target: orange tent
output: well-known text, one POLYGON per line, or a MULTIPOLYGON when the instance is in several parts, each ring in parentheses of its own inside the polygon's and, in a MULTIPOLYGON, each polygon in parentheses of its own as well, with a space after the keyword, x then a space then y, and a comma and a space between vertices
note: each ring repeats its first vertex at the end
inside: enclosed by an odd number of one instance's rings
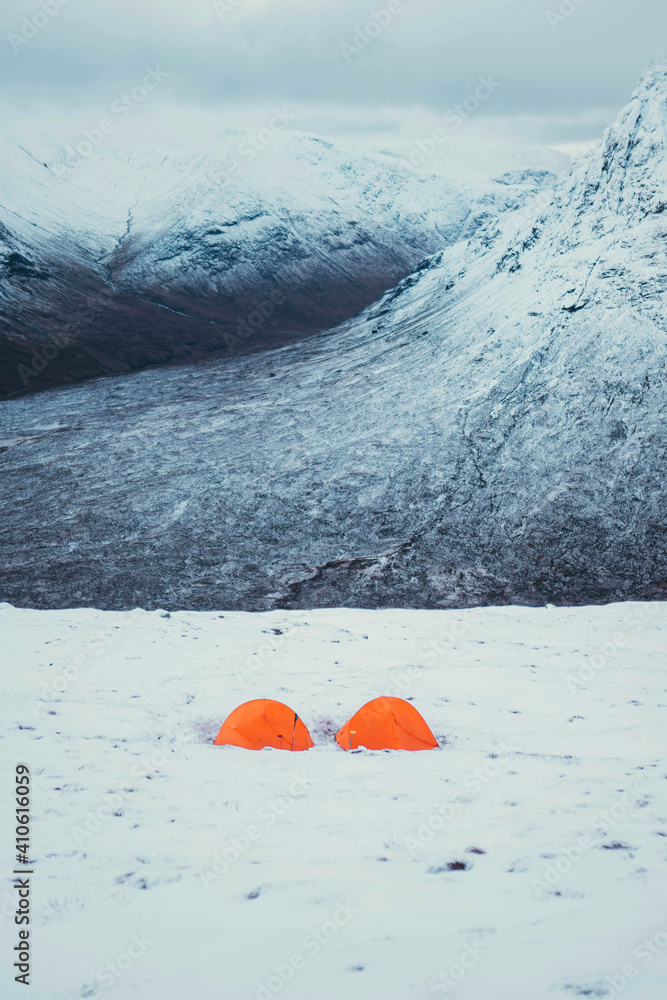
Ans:
POLYGON ((407 701, 394 697, 383 697, 374 700, 363 706, 337 733, 336 740, 343 749, 350 750, 361 746, 370 749, 390 749, 421 750, 437 748, 438 744, 428 726, 418 711, 407 701))
POLYGON ((215 745, 232 745, 248 749, 257 750, 266 747, 297 751, 305 750, 313 746, 313 742, 305 725, 294 711, 282 703, 266 699, 259 699, 245 703, 233 711, 223 724, 215 741, 215 745))

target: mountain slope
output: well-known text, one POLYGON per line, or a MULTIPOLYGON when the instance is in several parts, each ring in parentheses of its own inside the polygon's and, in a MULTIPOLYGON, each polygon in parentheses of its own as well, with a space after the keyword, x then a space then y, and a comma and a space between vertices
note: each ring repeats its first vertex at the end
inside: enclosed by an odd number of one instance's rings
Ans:
POLYGON ((648 74, 602 144, 558 189, 551 203, 542 198, 431 259, 358 318, 330 332, 279 350, 189 368, 147 372, 4 404, 3 489, 10 512, 3 526, 6 599, 49 608, 81 602, 106 607, 266 608, 324 606, 452 606, 505 603, 584 603, 664 595, 667 588, 665 514, 665 311, 667 223, 665 169, 667 66, 658 63, 648 74))
POLYGON ((512 179, 467 181, 411 172, 399 158, 290 132, 275 134, 266 148, 255 149, 243 133, 223 134, 213 154, 188 157, 103 148, 87 158, 42 137, 9 137, 0 147, 3 181, 0 197, 0 393, 42 388, 92 375, 201 356, 215 351, 234 352, 280 343, 327 328, 354 315, 403 277, 425 256, 472 232, 484 219, 522 203, 536 185, 552 183, 561 162, 544 152, 550 170, 525 172, 512 179))

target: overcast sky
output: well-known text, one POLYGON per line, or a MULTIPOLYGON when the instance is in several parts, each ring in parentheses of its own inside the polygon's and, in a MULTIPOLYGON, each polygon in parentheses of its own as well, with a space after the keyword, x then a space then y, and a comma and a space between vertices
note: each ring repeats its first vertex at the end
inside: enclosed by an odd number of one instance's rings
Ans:
POLYGON ((35 125, 70 139, 107 115, 114 102, 141 86, 148 67, 167 75, 128 114, 122 139, 188 145, 227 128, 262 128, 275 107, 289 111, 291 128, 389 146, 424 135, 441 122, 444 112, 467 100, 470 109, 480 76, 492 82, 491 91, 464 121, 468 132, 555 145, 597 139, 610 119, 627 100, 645 66, 667 43, 667 0, 427 0, 391 0, 394 12, 385 14, 389 0, 221 0, 185 0, 1 0, 0 29, 5 49, 0 65, 0 112, 6 124, 35 125))

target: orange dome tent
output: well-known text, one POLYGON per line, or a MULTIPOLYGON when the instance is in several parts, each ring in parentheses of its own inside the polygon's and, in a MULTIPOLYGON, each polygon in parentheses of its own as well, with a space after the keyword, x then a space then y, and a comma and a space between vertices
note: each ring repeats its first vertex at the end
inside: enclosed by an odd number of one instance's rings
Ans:
POLYGON ((343 749, 350 750, 361 746, 370 749, 390 749, 421 750, 437 748, 438 744, 428 726, 418 711, 407 701, 394 697, 383 697, 374 700, 363 706, 336 734, 336 740, 343 749))
POLYGON ((313 746, 313 742, 305 725, 294 711, 282 703, 264 698, 245 703, 231 713, 223 724, 215 741, 215 745, 232 745, 248 749, 257 750, 267 747, 296 751, 306 750, 313 746))

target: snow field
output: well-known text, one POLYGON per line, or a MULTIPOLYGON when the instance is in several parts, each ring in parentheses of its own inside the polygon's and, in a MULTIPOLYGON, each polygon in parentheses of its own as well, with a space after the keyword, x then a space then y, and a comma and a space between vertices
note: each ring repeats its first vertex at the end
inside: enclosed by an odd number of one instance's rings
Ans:
MULTIPOLYGON (((665 741, 667 607, 663 604, 625 604, 574 609, 508 607, 437 612, 332 610, 258 613, 31 611, 0 604, 0 621, 5 657, 2 754, 9 773, 20 760, 32 770, 33 1000, 103 997, 113 1000, 269 1000, 367 1000, 375 996, 390 1000, 529 1000, 589 996, 662 1000, 667 967, 665 741), (437 752, 343 752, 332 739, 336 729, 366 701, 382 694, 411 698, 441 743, 437 752), (249 751, 211 745, 222 721, 240 702, 262 696, 283 700, 301 715, 316 744, 309 752, 249 751)), ((11 888, 7 875, 0 904, 4 940, 13 942, 11 888)), ((3 850, 12 844, 11 811, 4 809, 3 850)), ((4 997, 24 996, 11 981, 4 997)))

